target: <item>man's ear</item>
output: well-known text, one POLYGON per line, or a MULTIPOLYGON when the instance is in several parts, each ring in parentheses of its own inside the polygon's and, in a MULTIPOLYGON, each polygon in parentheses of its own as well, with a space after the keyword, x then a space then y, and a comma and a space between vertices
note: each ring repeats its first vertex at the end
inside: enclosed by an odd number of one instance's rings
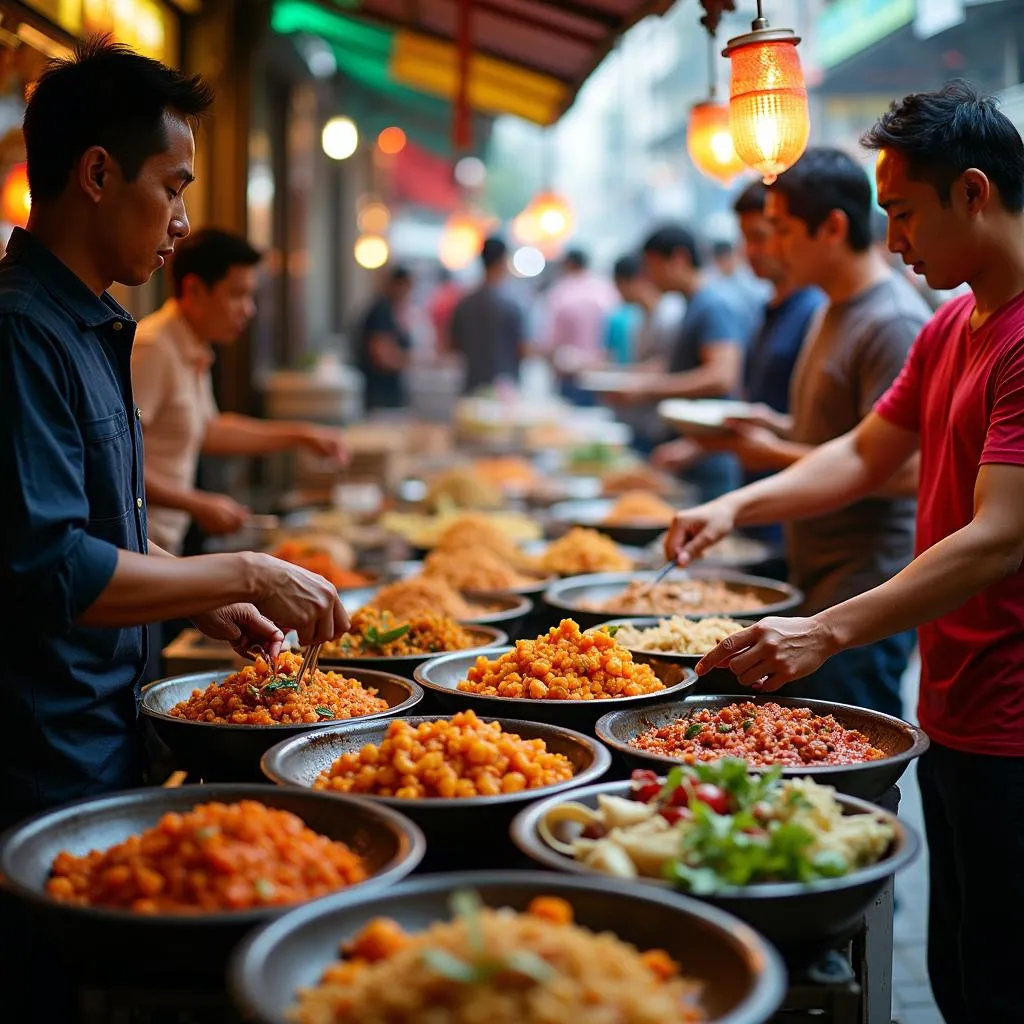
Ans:
POLYGON ((992 183, 984 172, 976 168, 968 168, 953 187, 960 190, 968 212, 972 214, 980 212, 989 202, 992 192, 992 183))
POLYGON ((92 202, 98 204, 103 198, 105 191, 109 188, 112 175, 112 159, 107 151, 103 147, 92 146, 83 153, 78 162, 78 182, 79 186, 92 202))

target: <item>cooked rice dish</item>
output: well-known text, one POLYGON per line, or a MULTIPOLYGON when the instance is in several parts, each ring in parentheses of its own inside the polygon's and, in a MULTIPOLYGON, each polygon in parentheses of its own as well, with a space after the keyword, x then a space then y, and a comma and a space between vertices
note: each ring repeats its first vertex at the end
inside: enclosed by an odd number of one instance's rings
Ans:
POLYGON ((388 612, 396 618, 403 621, 423 613, 438 613, 457 621, 464 621, 485 614, 485 608, 471 604, 442 578, 421 575, 410 579, 397 581, 382 588, 369 603, 369 607, 388 612))
POLYGON ((368 607, 353 613, 349 631, 339 639, 323 645, 322 656, 327 658, 386 657, 401 657, 467 649, 475 645, 474 637, 455 621, 432 612, 420 612, 401 621, 388 612, 368 607))
POLYGON ((684 976, 679 966, 662 950, 640 951, 608 932, 597 934, 574 924, 572 907, 560 898, 540 897, 533 900, 524 913, 475 906, 450 922, 436 922, 422 932, 409 934, 387 917, 371 921, 342 952, 344 959, 328 968, 318 986, 300 992, 298 1004, 289 1015, 294 1024, 690 1024, 707 1019, 700 1006, 701 984, 684 976))
POLYGON ((679 581, 666 581, 652 586, 648 581, 634 581, 618 594, 605 600, 588 602, 583 606, 588 610, 651 615, 666 614, 727 614, 753 610, 764 605, 765 601, 749 588, 731 584, 718 580, 687 579, 679 581))
POLYGON ((680 616, 675 616, 658 622, 654 627, 640 628, 630 622, 619 626, 614 634, 616 640, 625 647, 635 650, 697 655, 704 655, 716 647, 722 640, 744 628, 742 624, 732 619, 721 617, 714 617, 696 620, 680 616))

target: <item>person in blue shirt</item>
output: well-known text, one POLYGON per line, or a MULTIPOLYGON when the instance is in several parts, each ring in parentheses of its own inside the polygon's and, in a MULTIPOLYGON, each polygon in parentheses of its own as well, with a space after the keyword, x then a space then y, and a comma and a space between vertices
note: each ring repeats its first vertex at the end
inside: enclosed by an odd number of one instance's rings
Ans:
MULTIPOLYGON (((746 261, 755 275, 772 286, 772 295, 763 310, 760 323, 748 347, 744 370, 744 399, 761 406, 763 415, 789 414, 790 382, 799 353, 817 314, 824 308, 825 296, 816 286, 794 288, 787 279, 785 271, 774 250, 772 226, 765 213, 766 186, 756 180, 742 191, 733 205, 744 241, 746 261)), ((782 527, 778 523, 765 526, 745 528, 743 532, 780 548, 783 541, 782 527)), ((764 477, 764 472, 744 470, 744 485, 764 477)), ((784 574, 784 564, 777 567, 784 574)))
POLYGON ((106 291, 115 281, 131 287, 145 283, 189 230, 183 193, 193 179, 194 123, 213 101, 210 87, 118 45, 100 42, 83 46, 68 60, 53 63, 40 77, 24 112, 24 130, 32 204, 27 230, 15 230, 0 268, 0 470, 6 493, 0 509, 0 583, 6 596, 8 643, 0 670, 0 703, 4 712, 4 738, 0 746, 0 827, 71 800, 138 785, 144 781, 143 751, 137 719, 138 688, 148 654, 145 623, 190 616, 201 630, 246 652, 256 643, 275 653, 287 629, 296 628, 304 642, 327 641, 348 627, 336 590, 321 578, 264 555, 245 553, 177 559, 148 541, 140 409, 134 404, 130 365, 136 322, 106 291))
POLYGON ((623 301, 607 316, 605 334, 605 348, 608 361, 613 365, 626 366, 637 361, 637 344, 638 336, 644 324, 646 309, 635 292, 637 282, 642 280, 642 265, 638 256, 628 255, 616 260, 613 269, 613 281, 623 301))

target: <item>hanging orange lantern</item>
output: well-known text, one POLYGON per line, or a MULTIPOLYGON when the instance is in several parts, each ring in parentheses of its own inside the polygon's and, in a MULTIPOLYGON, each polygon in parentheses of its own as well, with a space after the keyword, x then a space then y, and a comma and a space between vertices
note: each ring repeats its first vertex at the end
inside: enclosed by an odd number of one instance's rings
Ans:
POLYGON ((806 86, 797 49, 800 39, 790 29, 771 29, 761 10, 761 0, 758 0, 758 13, 750 33, 731 39, 723 53, 731 62, 730 113, 731 132, 736 152, 745 163, 761 173, 766 184, 770 184, 780 174, 795 163, 806 149, 810 131, 810 122, 806 86))
POLYGON ((730 115, 728 105, 708 101, 692 107, 687 129, 687 147, 691 160, 699 172, 725 185, 729 185, 746 166, 736 153, 730 129, 730 115))
POLYGON ((550 190, 544 190, 536 195, 527 206, 513 221, 513 233, 521 243, 537 247, 549 259, 558 252, 561 246, 571 235, 575 226, 574 214, 570 205, 563 197, 550 190))
POLYGON ((0 195, 0 208, 4 221, 13 225, 23 227, 27 224, 31 205, 26 162, 21 162, 12 167, 5 178, 0 195))
POLYGON ((496 223, 493 219, 470 210, 462 210, 452 214, 445 223, 438 246, 438 255, 443 266, 452 271, 460 270, 470 265, 480 255, 484 240, 496 223))

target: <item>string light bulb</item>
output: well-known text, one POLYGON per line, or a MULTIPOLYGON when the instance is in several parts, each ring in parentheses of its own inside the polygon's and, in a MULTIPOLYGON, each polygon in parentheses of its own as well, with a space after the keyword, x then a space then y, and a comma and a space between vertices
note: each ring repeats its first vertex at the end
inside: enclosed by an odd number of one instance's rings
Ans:
POLYGON ((798 160, 806 148, 811 130, 806 86, 797 49, 800 39, 789 29, 772 29, 762 12, 762 1, 757 1, 757 17, 752 24, 750 33, 729 40, 723 54, 730 59, 731 70, 730 93, 730 129, 736 152, 743 162, 761 174, 766 185, 770 183, 798 160))

